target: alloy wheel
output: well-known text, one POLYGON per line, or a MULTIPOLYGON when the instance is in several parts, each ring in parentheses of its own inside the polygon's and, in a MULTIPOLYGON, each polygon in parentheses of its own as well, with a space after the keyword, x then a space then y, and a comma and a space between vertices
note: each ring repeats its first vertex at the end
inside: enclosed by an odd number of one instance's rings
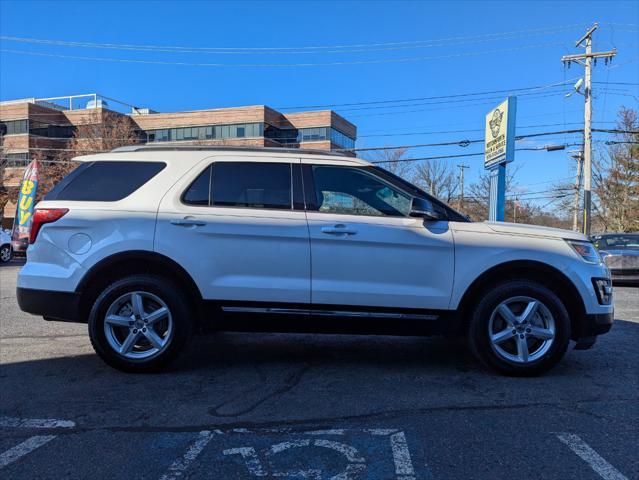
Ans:
POLYGON ((536 361, 545 355, 551 347, 555 338, 555 319, 546 305, 540 300, 525 296, 518 296, 509 298, 500 303, 493 311, 488 326, 488 333, 491 347, 495 353, 504 359, 515 363, 524 364, 536 361))
POLYGON ((143 291, 134 291, 121 296, 111 303, 105 315, 104 330, 109 346, 120 355, 128 359, 141 360, 155 356, 164 350, 169 344, 173 335, 173 321, 170 310, 164 301, 152 293, 143 291))

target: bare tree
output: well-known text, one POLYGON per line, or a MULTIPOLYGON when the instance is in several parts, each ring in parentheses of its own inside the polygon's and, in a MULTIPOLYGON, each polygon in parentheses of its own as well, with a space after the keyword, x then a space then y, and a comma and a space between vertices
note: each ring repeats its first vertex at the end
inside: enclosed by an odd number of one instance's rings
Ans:
MULTIPOLYGON (((463 212, 474 219, 487 219, 489 211, 490 183, 490 171, 484 171, 480 173, 478 181, 469 185, 469 193, 465 197, 464 207, 463 212)), ((507 170, 506 179, 506 192, 512 191, 516 186, 514 179, 519 168, 511 165, 507 170)), ((513 207, 507 200, 505 210, 505 214, 513 213, 513 207)), ((513 214, 511 218, 515 219, 513 214)))
POLYGON ((625 232, 639 230, 639 122, 636 111, 623 107, 618 114, 618 129, 624 132, 617 135, 615 139, 598 157, 594 163, 593 181, 594 185, 594 219, 598 228, 604 231, 612 231, 625 232))
POLYGON ((73 137, 68 144, 68 149, 72 150, 71 155, 65 155, 66 158, 78 155, 89 154, 104 151, 109 151, 118 147, 140 143, 140 140, 136 133, 134 122, 128 116, 109 111, 104 111, 101 118, 97 116, 97 111, 89 123, 82 124, 77 126, 73 137))
POLYGON ((414 170, 413 163, 408 161, 404 161, 403 157, 407 150, 404 148, 380 150, 367 159, 388 171, 398 176, 410 181, 414 170))
POLYGON ((72 157, 107 151, 123 146, 135 144, 140 142, 133 122, 128 116, 115 113, 107 110, 102 112, 101 118, 98 111, 92 112, 90 117, 86 123, 77 126, 73 136, 69 141, 65 150, 60 151, 51 162, 44 160, 41 164, 41 185, 38 189, 39 197, 45 195, 63 178, 76 167, 77 163, 72 161, 72 157))
POLYGON ((17 202, 18 192, 18 187, 5 185, 6 168, 8 163, 5 150, 3 146, 4 137, 0 132, 0 228, 4 219, 4 210, 9 201, 17 202))
POLYGON ((451 163, 444 160, 431 160, 420 163, 415 169, 415 174, 413 180, 418 186, 446 203, 450 203, 453 198, 457 196, 460 185, 460 181, 458 176, 455 171, 455 167, 451 163))

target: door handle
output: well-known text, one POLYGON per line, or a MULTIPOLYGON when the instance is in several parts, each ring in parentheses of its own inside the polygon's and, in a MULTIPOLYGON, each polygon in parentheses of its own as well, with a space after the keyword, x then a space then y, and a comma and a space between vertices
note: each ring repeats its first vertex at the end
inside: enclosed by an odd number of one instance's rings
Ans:
POLYGON ((171 224, 179 226, 202 226, 207 225, 205 221, 198 220, 194 219, 187 218, 183 219, 174 219, 170 221, 171 224))
POLYGON ((321 229, 322 233, 334 235, 353 235, 357 233, 357 230, 351 228, 345 227, 347 226, 342 224, 338 224, 331 227, 322 227, 321 229))

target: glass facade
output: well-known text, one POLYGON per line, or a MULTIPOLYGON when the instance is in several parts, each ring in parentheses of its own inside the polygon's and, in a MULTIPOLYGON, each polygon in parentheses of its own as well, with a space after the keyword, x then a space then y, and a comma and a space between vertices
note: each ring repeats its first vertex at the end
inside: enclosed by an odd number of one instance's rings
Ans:
POLYGON ((13 120, 0 123, 0 132, 5 135, 18 134, 28 134, 53 138, 72 138, 76 127, 69 125, 56 125, 25 119, 22 120, 13 120))
POLYGON ((355 144, 355 140, 349 137, 338 130, 331 127, 315 127, 295 129, 279 129, 269 125, 266 129, 265 134, 266 137, 277 141, 284 144, 318 141, 330 141, 341 148, 354 148, 355 144))
POLYGON ((355 140, 331 127, 315 127, 295 129, 281 129, 259 122, 261 123, 252 123, 202 126, 170 128, 166 129, 146 130, 147 142, 189 141, 245 138, 256 138, 263 137, 271 139, 283 144, 298 144, 303 142, 324 141, 329 141, 341 148, 354 148, 355 140))
POLYGON ((337 145, 343 148, 351 149, 355 147, 355 140, 347 136, 338 130, 331 128, 330 137, 332 143, 337 145))
POLYGON ((181 127, 164 129, 150 130, 146 131, 148 142, 185 141, 202 140, 222 139, 245 138, 251 138, 262 137, 264 134, 264 123, 244 123, 242 124, 234 124, 207 126, 181 127))
POLYGON ((55 138, 69 138, 73 137, 75 131, 75 127, 71 125, 54 125, 31 120, 29 123, 29 133, 33 135, 55 138))

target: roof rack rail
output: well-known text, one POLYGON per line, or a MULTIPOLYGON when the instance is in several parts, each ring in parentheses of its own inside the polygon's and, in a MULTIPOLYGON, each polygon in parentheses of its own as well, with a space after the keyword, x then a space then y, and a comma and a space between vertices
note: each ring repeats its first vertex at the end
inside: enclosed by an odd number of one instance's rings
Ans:
POLYGON ((253 147, 231 146, 199 145, 154 145, 144 144, 142 145, 133 145, 118 147, 110 151, 113 152, 125 152, 148 151, 227 151, 250 152, 261 152, 284 153, 305 154, 339 156, 351 157, 342 151, 336 151, 313 149, 293 148, 271 147, 253 147))

